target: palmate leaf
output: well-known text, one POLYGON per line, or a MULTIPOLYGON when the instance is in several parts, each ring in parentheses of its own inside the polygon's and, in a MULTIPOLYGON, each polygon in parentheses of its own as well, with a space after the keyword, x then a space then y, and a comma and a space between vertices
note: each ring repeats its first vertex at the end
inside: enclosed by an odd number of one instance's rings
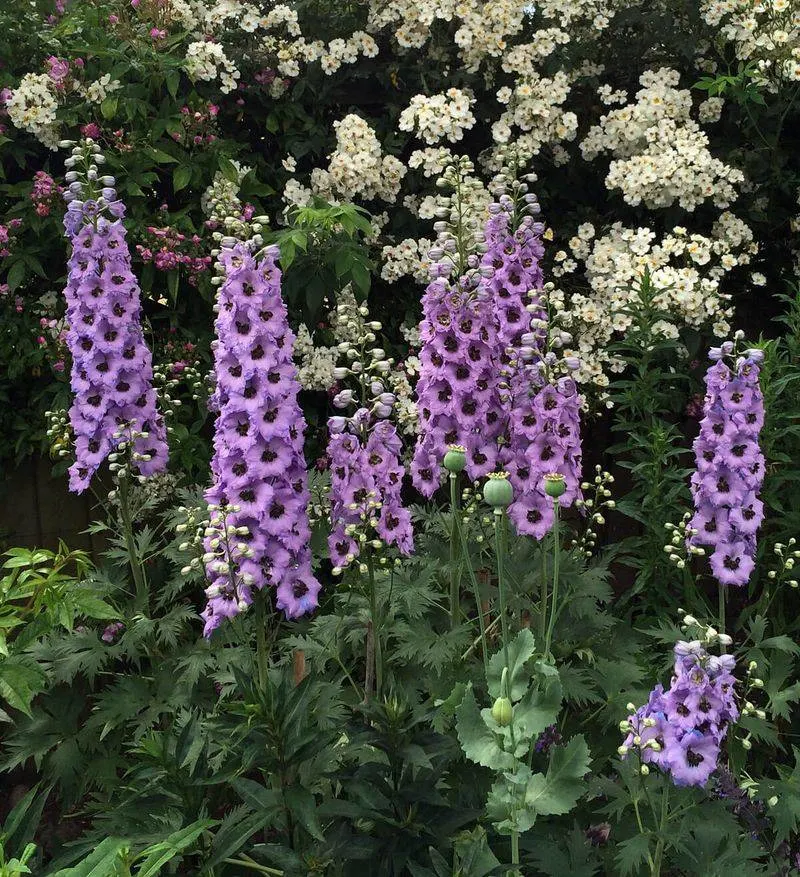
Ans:
MULTIPOLYGON (((512 641, 508 645, 508 681, 509 695, 512 701, 519 701, 527 690, 531 674, 525 673, 525 664, 535 653, 535 642, 532 632, 527 628, 522 628, 512 641)), ((501 682, 502 672, 506 665, 505 649, 502 649, 490 658, 487 676, 487 683, 490 695, 494 698, 501 697, 501 682)))
POLYGON ((562 690, 559 678, 555 676, 540 679, 540 685, 530 687, 523 698, 514 708, 514 731, 517 736, 528 739, 532 739, 537 736, 548 727, 556 722, 561 705, 562 697, 562 690))
POLYGON ((589 771, 589 749, 582 735, 577 735, 570 740, 566 746, 552 748, 547 774, 534 774, 529 780, 525 794, 525 803, 528 808, 540 815, 562 815, 570 811, 586 787, 582 777, 589 771))
POLYGON ((781 842, 797 831, 800 820, 800 749, 793 747, 795 763, 791 770, 779 767, 778 772, 781 779, 777 780, 762 781, 758 785, 758 796, 763 800, 771 800, 777 798, 776 802, 769 807, 768 813, 774 823, 775 836, 776 842, 781 842))
POLYGON ((615 858, 615 862, 619 871, 620 877, 625 877, 638 872, 641 866, 647 859, 649 851, 650 840, 648 835, 637 834, 623 841, 617 845, 617 854, 615 858))
POLYGON ((24 662, 13 657, 0 658, 0 701, 30 716, 30 706, 34 696, 43 689, 45 680, 44 675, 38 667, 28 662, 24 662))
POLYGON ((456 711, 456 728, 460 744, 467 758, 476 763, 495 770, 512 770, 516 763, 513 755, 504 751, 499 744, 499 738, 487 726, 482 717, 470 684, 465 693, 464 698, 456 711))

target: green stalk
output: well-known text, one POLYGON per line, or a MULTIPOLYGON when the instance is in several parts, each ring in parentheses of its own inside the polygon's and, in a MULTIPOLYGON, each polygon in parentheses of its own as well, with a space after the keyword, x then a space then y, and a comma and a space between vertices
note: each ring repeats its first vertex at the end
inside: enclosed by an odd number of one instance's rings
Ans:
POLYGON ((494 508, 494 528, 500 604, 501 628, 502 632, 505 666, 510 669, 508 646, 509 642, 509 636, 507 610, 507 598, 504 573, 504 541, 503 536, 504 514, 503 510, 499 508, 494 508))
POLYGON ((265 693, 267 689, 268 669, 268 653, 266 637, 266 627, 265 596, 262 592, 258 592, 255 596, 255 618, 257 641, 257 663, 259 687, 262 693, 265 693))
POLYGON ((450 603, 451 629, 456 629, 460 622, 460 582, 461 578, 460 565, 457 561, 460 507, 457 485, 457 473, 451 472, 449 476, 450 484, 451 510, 450 563, 450 603))
POLYGON ((548 590, 547 571, 547 553, 544 541, 541 546, 542 552, 542 574, 540 588, 540 616, 539 623, 540 643, 544 642, 546 637, 547 623, 548 590))
POLYGON ((149 590, 144 571, 138 556, 133 531, 133 524, 130 509, 128 489, 128 480, 127 475, 119 480, 118 485, 123 532, 127 550, 129 563, 135 587, 137 609, 146 613, 149 608, 149 590))
POLYGON ((383 678, 382 652, 380 638, 380 629, 377 606, 373 556, 371 547, 367 554, 367 560, 369 591, 370 614, 373 636, 376 698, 381 698, 383 678))
POLYGON ((480 590, 469 553, 460 517, 456 517, 457 531, 463 566, 467 571, 473 590, 477 609, 483 660, 485 673, 488 677, 488 644, 486 636, 486 630, 485 619, 482 607, 480 590))
POLYGON ((558 609, 559 572, 560 562, 560 506, 558 498, 553 497, 554 517, 552 532, 554 541, 553 574, 552 603, 550 613, 550 617, 546 634, 544 655, 549 656, 551 652, 552 637, 558 609))
POLYGON ((511 847, 512 865, 520 865, 519 839, 519 833, 515 828, 511 834, 511 847))
MULTIPOLYGON (((724 585, 720 582, 718 586, 719 614, 719 633, 725 633, 726 617, 726 601, 727 593, 724 585)), ((724 655, 726 652, 726 647, 723 643, 721 646, 721 651, 724 655)))
POLYGON ((651 870, 651 877, 660 877, 665 845, 665 840, 664 835, 666 827, 668 811, 669 789, 669 783, 665 783, 663 788, 662 799, 661 816, 659 826, 659 833, 651 870))

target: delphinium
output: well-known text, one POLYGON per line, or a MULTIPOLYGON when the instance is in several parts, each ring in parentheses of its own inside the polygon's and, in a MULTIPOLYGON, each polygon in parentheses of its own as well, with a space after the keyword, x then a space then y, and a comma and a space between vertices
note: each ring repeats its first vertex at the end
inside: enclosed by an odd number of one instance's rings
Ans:
POLYGON ((278 248, 266 248, 258 262, 247 244, 225 240, 217 262, 225 274, 217 299, 216 339, 213 343, 216 385, 208 404, 217 412, 212 465, 212 485, 205 494, 213 515, 206 545, 205 561, 208 580, 205 633, 210 634, 224 618, 234 616, 252 604, 255 589, 276 588, 276 604, 290 619, 315 609, 320 586, 312 571, 307 507, 309 499, 303 450, 304 420, 297 398, 299 385, 292 355, 294 337, 289 327, 286 308, 281 296, 281 275, 276 263, 278 248))
POLYGON ((737 331, 736 340, 709 351, 713 363, 706 375, 707 389, 699 435, 694 443, 696 470, 691 479, 695 510, 688 530, 690 544, 709 546, 712 550, 709 564, 720 585, 746 585, 755 566, 756 535, 764 516, 763 505, 758 496, 764 476, 765 462, 759 447, 759 436, 764 420, 763 398, 759 384, 759 364, 763 359, 763 351, 756 349, 740 350, 743 333, 737 331))
POLYGON ((410 511, 403 506, 401 494, 405 469, 401 461, 402 443, 392 417, 395 412, 396 396, 387 389, 387 378, 393 363, 377 343, 376 333, 383 329, 379 321, 370 320, 367 305, 345 300, 337 305, 336 321, 354 341, 341 341, 338 351, 348 364, 336 367, 334 375, 338 382, 346 381, 354 386, 341 389, 333 398, 333 405, 343 413, 330 418, 327 464, 330 475, 330 509, 331 529, 328 539, 329 555, 337 576, 356 564, 369 606, 369 623, 367 633, 365 697, 369 699, 374 681, 376 694, 380 695, 382 687, 381 627, 376 588, 376 568, 386 567, 390 561, 389 547, 404 556, 413 551, 413 533, 410 511))
POLYGON ((365 545, 379 551, 384 544, 394 546, 402 554, 409 554, 414 546, 410 513, 402 504, 401 494, 404 469, 401 460, 402 444, 392 419, 395 397, 386 387, 386 378, 392 364, 387 358, 383 349, 375 346, 377 333, 382 327, 378 321, 367 320, 369 313, 366 305, 358 305, 354 302, 342 302, 337 308, 337 320, 347 322, 356 342, 341 342, 340 352, 348 364, 334 369, 337 380, 356 379, 356 389, 344 388, 335 395, 333 403, 337 409, 354 411, 350 416, 337 415, 329 419, 328 459, 331 482, 331 532, 328 540, 330 556, 336 572, 340 572, 358 558, 365 545))
POLYGON ((734 675, 735 659, 726 653, 715 657, 706 649, 714 640, 724 645, 731 640, 708 627, 704 640, 683 641, 676 643, 674 671, 669 688, 666 692, 660 682, 653 690, 646 704, 633 712, 619 727, 627 736, 619 751, 623 757, 634 751, 640 759, 642 773, 647 774, 650 764, 669 774, 676 786, 703 786, 717 767, 722 745, 731 723, 736 722, 739 716, 734 675))
POLYGON ((480 255, 486 248, 478 217, 464 218, 463 202, 469 197, 471 163, 464 158, 455 166, 449 166, 439 181, 442 188, 453 188, 453 195, 438 210, 439 219, 434 225, 438 238, 430 253, 430 281, 423 297, 423 318, 420 325, 420 375, 417 383, 418 437, 411 468, 414 486, 429 498, 441 484, 442 462, 449 445, 465 447, 467 473, 473 480, 495 469, 498 459, 498 438, 502 425, 502 406, 498 389, 497 322, 493 303, 483 280, 493 274, 493 267, 480 265, 480 255))
POLYGON ((152 357, 144 339, 140 319, 140 289, 133 273, 122 218, 126 210, 114 190, 115 180, 99 170, 105 160, 97 145, 88 140, 73 147, 71 157, 66 160, 68 187, 64 195, 69 205, 63 222, 72 245, 65 291, 69 329, 66 340, 72 357, 71 384, 74 395, 70 419, 75 438, 75 462, 70 468, 70 489, 80 493, 86 489, 99 465, 118 448, 122 435, 127 437, 136 475, 143 477, 163 470, 167 463, 166 430, 156 406, 156 395, 152 385, 152 357))

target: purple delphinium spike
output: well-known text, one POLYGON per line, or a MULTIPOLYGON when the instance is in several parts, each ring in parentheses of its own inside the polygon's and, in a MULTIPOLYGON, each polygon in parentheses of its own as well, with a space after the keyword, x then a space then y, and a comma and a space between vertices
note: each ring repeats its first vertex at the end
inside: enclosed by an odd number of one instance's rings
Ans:
POLYGON ((315 609, 320 586, 311 569, 310 534, 307 511, 309 499, 303 450, 305 422, 296 397, 300 389, 292 356, 294 337, 288 325, 286 307, 281 298, 277 248, 269 248, 259 263, 243 243, 223 250, 218 258, 225 269, 225 279, 219 290, 214 349, 216 388, 209 402, 217 414, 212 465, 212 486, 205 492, 209 504, 227 509, 223 529, 232 529, 247 551, 233 552, 207 541, 206 554, 218 554, 207 562, 209 580, 205 633, 209 635, 224 617, 229 617, 252 603, 252 588, 276 587, 276 604, 290 619, 315 609))
POLYGON ((470 478, 476 479, 494 470, 498 459, 497 438, 502 427, 503 411, 498 392, 497 325, 492 302, 478 273, 452 281, 438 275, 430 282, 423 297, 423 318, 420 325, 421 351, 420 377, 417 384, 419 435, 411 466, 412 482, 423 495, 430 497, 440 485, 443 470, 442 461, 449 445, 462 445, 467 451, 467 472, 470 478))
POLYGON ((365 522, 370 524, 383 542, 396 547, 401 554, 408 555, 413 551, 413 537, 410 512, 402 505, 401 492, 404 469, 399 459, 402 447, 395 425, 387 420, 379 420, 370 426, 364 440, 364 432, 371 418, 367 409, 361 409, 343 425, 341 417, 329 420, 330 436, 328 447, 329 468, 331 477, 331 519, 333 526, 328 541, 331 562, 340 569, 345 568, 360 555, 361 546, 355 531, 363 530, 365 522))
POLYGON ((559 501, 563 508, 571 505, 580 495, 581 454, 580 441, 580 404, 576 385, 570 377, 555 378, 550 367, 556 364, 555 354, 544 354, 547 338, 545 326, 546 313, 533 291, 542 287, 542 273, 539 264, 543 249, 540 236, 544 227, 530 216, 523 216, 517 228, 512 230, 513 202, 508 196, 501 196, 485 226, 487 249, 482 264, 494 272, 485 282, 491 295, 498 322, 498 343, 500 348, 501 398, 505 407, 505 436, 500 452, 500 463, 507 472, 514 489, 514 499, 507 512, 518 532, 541 540, 553 524, 553 501, 544 493, 544 476, 555 471, 564 476, 567 488, 559 501))
POLYGON ((635 747, 640 751, 642 761, 669 773, 674 783, 679 786, 703 786, 716 768, 722 742, 730 724, 738 719, 739 714, 734 687, 735 679, 732 672, 736 664, 732 655, 711 656, 699 641, 677 643, 675 647, 675 667, 669 690, 665 693, 660 683, 652 692, 647 703, 627 719, 628 735, 621 750, 626 752, 635 747))
MULTIPOLYGON (((77 179, 79 173, 70 171, 73 181, 65 196, 70 203, 63 222, 72 244, 65 293, 68 325, 67 342, 72 357, 71 384, 74 395, 69 417, 75 437, 76 460, 69 470, 70 491, 84 492, 98 467, 126 436, 134 435, 132 460, 139 475, 147 476, 166 469, 168 453, 165 424, 156 406, 156 394, 152 384, 152 357, 142 333, 140 290, 133 271, 123 223, 124 206, 116 197, 113 177, 100 178, 103 186, 100 198, 81 200, 91 183, 77 179)), ((90 149, 86 157, 87 164, 102 158, 90 149)))
MULTIPOLYGON (((544 475, 558 473, 564 476, 566 489, 559 499, 561 507, 567 507, 580 497, 581 455, 580 428, 580 402, 576 384, 570 377, 560 377, 554 383, 546 382, 531 396, 529 404, 518 404, 518 400, 525 399, 524 395, 516 395, 510 413, 509 442, 505 450, 505 465, 515 490, 515 500, 508 509, 508 513, 518 532, 540 539, 550 530, 553 522, 553 502, 544 492, 544 475)), ((532 389, 523 388, 521 393, 533 393, 532 389)))
POLYGON ((714 575, 721 584, 741 586, 747 584, 755 564, 756 534, 763 519, 763 506, 758 496, 764 477, 765 461, 759 447, 759 436, 764 420, 763 398, 759 384, 759 361, 763 356, 761 351, 751 350, 728 365, 723 357, 731 351, 720 349, 720 357, 713 351, 715 362, 709 367, 706 377, 707 390, 699 434, 694 443, 696 466, 691 482, 695 513, 690 523, 690 544, 712 547, 710 563, 714 575))

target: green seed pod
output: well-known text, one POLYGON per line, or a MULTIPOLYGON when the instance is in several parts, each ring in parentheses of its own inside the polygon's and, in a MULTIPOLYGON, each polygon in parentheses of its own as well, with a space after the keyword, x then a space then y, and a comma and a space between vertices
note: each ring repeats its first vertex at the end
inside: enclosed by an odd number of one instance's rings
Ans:
POLYGON ((544 476, 544 489, 546 494, 551 497, 557 498, 564 494, 566 487, 564 476, 559 473, 549 473, 544 476))
POLYGON ((466 447, 455 445, 450 445, 445 455, 443 463, 445 469, 450 473, 457 474, 464 470, 466 463, 466 447))
POLYGON ((513 488, 509 481, 507 472, 500 472, 498 473, 490 473, 483 489, 484 500, 491 506, 496 509, 507 508, 513 500, 513 488))
POLYGON ((500 697, 495 700, 491 710, 491 714, 496 723, 502 727, 506 727, 511 724, 513 715, 513 707, 509 697, 500 697))

